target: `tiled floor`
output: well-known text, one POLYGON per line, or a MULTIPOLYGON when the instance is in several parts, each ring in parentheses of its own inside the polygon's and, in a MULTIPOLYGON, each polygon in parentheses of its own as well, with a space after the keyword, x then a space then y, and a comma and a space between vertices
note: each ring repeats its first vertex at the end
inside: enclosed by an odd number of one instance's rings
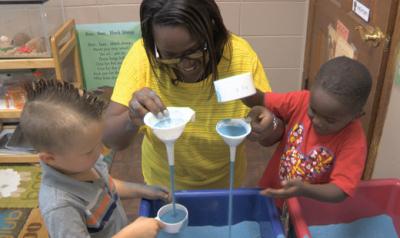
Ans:
MULTIPOLYGON (((143 177, 141 171, 141 167, 140 154, 142 137, 139 136, 134 139, 130 146, 126 149, 117 153, 113 161, 111 169, 111 176, 122 180, 143 183, 143 177)), ((272 148, 267 148, 259 146, 258 143, 246 141, 246 150, 248 158, 248 166, 246 178, 242 186, 245 187, 256 187, 257 182, 264 170, 268 161, 272 154, 273 150, 272 148)), ((130 199, 122 201, 130 221, 137 217, 139 201, 139 199, 130 199)))

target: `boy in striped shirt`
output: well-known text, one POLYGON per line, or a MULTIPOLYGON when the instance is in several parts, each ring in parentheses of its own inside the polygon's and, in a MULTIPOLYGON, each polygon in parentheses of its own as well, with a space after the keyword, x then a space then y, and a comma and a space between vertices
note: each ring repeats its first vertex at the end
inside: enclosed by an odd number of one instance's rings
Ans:
POLYGON ((50 236, 54 238, 61 237, 130 237, 134 238, 149 237, 155 237, 161 227, 160 223, 156 220, 151 218, 139 218, 128 226, 128 221, 119 198, 144 197, 150 199, 163 199, 168 200, 168 192, 161 188, 120 181, 111 177, 108 173, 108 168, 101 155, 103 122, 102 116, 105 103, 84 91, 80 91, 67 83, 39 80, 27 86, 28 101, 25 106, 20 121, 21 127, 24 134, 38 152, 43 172, 39 197, 39 206, 50 236))

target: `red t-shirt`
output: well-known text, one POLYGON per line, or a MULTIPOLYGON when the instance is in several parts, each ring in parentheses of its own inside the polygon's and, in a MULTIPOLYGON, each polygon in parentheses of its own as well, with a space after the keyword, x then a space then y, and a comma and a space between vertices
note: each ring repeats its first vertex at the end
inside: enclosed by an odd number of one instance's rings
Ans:
POLYGON ((300 178, 304 181, 315 184, 330 183, 334 184, 344 191, 347 195, 352 196, 363 172, 367 150, 365 135, 359 119, 353 121, 336 134, 322 136, 317 134, 307 113, 310 97, 309 91, 301 91, 282 94, 274 93, 267 93, 264 99, 264 105, 286 123, 285 133, 280 143, 268 165, 259 183, 262 188, 280 188, 282 180, 286 178, 300 178))

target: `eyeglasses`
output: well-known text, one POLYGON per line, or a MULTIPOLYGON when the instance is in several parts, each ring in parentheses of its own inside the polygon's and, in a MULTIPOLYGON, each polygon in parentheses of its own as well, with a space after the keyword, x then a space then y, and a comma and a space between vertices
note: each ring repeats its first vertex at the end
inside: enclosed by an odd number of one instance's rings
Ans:
POLYGON ((167 65, 177 65, 183 61, 184 59, 191 60, 201 60, 199 59, 203 58, 204 54, 207 50, 207 43, 205 43, 203 47, 200 49, 198 49, 191 53, 185 54, 179 57, 175 58, 164 58, 166 59, 161 58, 161 57, 156 45, 155 46, 155 51, 156 61, 159 63, 167 65))

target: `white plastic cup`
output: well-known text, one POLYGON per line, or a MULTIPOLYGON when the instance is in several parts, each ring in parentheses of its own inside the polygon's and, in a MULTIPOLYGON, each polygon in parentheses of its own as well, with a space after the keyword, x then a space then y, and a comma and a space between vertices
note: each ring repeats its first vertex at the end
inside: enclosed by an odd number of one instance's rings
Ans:
POLYGON ((256 93, 256 91, 253 80, 252 74, 250 73, 245 73, 226 78, 214 81, 214 85, 218 102, 225 102, 243 98, 250 96, 256 93))
POLYGON ((164 226, 163 231, 167 233, 174 234, 179 233, 182 229, 186 227, 188 223, 188 211, 186 207, 182 205, 177 203, 175 204, 176 208, 176 210, 180 210, 185 212, 185 217, 180 221, 176 223, 168 223, 161 220, 161 216, 173 210, 173 204, 171 203, 163 206, 158 210, 156 219, 161 222, 164 226))

